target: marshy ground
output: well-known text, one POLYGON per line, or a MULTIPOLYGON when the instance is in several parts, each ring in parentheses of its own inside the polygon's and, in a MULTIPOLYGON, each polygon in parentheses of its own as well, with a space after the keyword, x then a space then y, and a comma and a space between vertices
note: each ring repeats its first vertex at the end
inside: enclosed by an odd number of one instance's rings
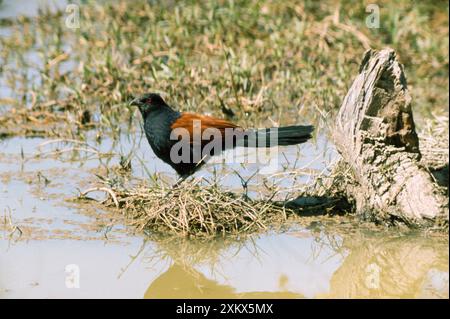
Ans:
POLYGON ((384 227, 362 222, 349 215, 299 216, 267 202, 292 199, 324 180, 339 156, 329 139, 334 116, 356 73, 363 53, 368 48, 394 47, 404 65, 413 101, 414 113, 427 161, 439 166, 448 161, 448 3, 420 4, 404 1, 380 1, 380 29, 366 27, 366 5, 349 1, 310 2, 294 4, 282 1, 164 2, 150 4, 144 1, 100 3, 90 2, 79 5, 79 28, 67 27, 66 1, 57 1, 45 9, 42 2, 0 1, 0 251, 0 297, 293 297, 448 297, 448 234, 384 227), (176 176, 170 168, 155 158, 142 133, 139 113, 127 104, 131 96, 151 90, 163 93, 169 103, 181 109, 228 118, 245 127, 256 127, 313 123, 317 128, 313 143, 283 148, 278 157, 278 171, 263 175, 258 164, 208 164, 181 193, 167 193, 176 176), (147 227, 155 221, 150 214, 166 205, 188 212, 199 212, 194 229, 184 220, 161 229, 147 227), (75 263, 80 269, 80 289, 67 289, 65 266, 75 263), (233 221, 226 230, 203 219, 213 213, 233 221), (190 239, 172 234, 200 235, 190 239), (235 222, 246 215, 244 226, 235 222), (244 201, 242 194, 257 202, 244 201), (215 233, 225 235, 211 240, 215 233))

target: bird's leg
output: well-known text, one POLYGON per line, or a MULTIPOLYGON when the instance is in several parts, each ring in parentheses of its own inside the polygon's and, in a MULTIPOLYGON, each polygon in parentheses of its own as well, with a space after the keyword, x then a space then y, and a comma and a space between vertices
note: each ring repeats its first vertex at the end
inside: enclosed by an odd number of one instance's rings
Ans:
POLYGON ((205 155, 196 165, 191 171, 186 174, 180 176, 176 183, 171 187, 174 189, 175 189, 182 184, 185 180, 196 172, 202 165, 206 163, 206 160, 210 158, 210 156, 205 155))
POLYGON ((175 189, 179 187, 188 177, 188 175, 183 175, 185 176, 180 176, 178 180, 176 182, 172 187, 172 189, 175 189))

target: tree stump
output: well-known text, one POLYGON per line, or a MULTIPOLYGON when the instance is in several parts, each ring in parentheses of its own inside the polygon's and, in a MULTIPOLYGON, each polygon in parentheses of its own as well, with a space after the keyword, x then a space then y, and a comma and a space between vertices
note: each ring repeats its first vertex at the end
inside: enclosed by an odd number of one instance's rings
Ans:
POLYGON ((357 214, 372 220, 396 222, 400 221, 409 225, 434 225, 439 222, 448 225, 448 200, 445 189, 436 184, 430 172, 420 164, 419 140, 415 128, 411 106, 411 98, 409 94, 403 69, 392 49, 385 49, 381 51, 368 50, 365 54, 359 72, 344 100, 337 117, 334 140, 338 150, 352 174, 352 181, 345 186, 346 197, 353 199, 357 214))

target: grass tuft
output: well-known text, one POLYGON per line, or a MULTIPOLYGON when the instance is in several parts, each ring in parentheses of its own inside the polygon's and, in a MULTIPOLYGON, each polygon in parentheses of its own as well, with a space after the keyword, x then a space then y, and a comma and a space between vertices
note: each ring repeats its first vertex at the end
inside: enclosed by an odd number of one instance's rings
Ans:
POLYGON ((264 200, 255 200, 241 194, 225 191, 216 184, 205 185, 199 178, 186 181, 179 187, 175 188, 168 187, 160 183, 150 185, 146 182, 127 188, 122 185, 118 185, 116 180, 104 179, 104 187, 97 187, 86 190, 82 194, 82 198, 93 191, 102 191, 108 194, 108 199, 102 203, 108 207, 115 207, 130 220, 132 225, 136 226, 139 231, 149 231, 154 234, 170 234, 188 237, 202 237, 236 235, 269 230, 271 226, 283 224, 290 216, 294 216, 295 212, 274 201, 270 197, 264 200))

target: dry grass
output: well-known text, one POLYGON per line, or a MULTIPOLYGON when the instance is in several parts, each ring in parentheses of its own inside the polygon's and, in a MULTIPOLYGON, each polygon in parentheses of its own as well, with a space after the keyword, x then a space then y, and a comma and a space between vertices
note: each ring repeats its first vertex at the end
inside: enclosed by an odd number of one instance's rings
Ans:
POLYGON ((242 195, 224 190, 215 184, 209 185, 202 183, 200 178, 186 181, 179 187, 173 188, 161 183, 149 184, 143 181, 138 185, 125 187, 117 183, 117 179, 108 179, 104 181, 105 185, 89 189, 83 192, 82 196, 95 191, 104 191, 109 197, 103 202, 106 206, 119 208, 121 213, 125 215, 139 231, 148 231, 152 233, 171 234, 189 237, 204 237, 245 234, 265 230, 269 230, 271 226, 283 224, 289 217, 295 215, 294 211, 286 208, 272 200, 276 193, 264 200, 254 200, 242 195))
POLYGON ((431 4, 406 1, 378 1, 381 10, 380 29, 371 29, 364 25, 367 17, 365 1, 308 1, 304 3, 285 1, 183 1, 172 3, 153 1, 104 2, 88 1, 80 6, 80 28, 75 30, 65 27, 65 11, 53 13, 44 10, 35 18, 22 17, 0 21, 0 25, 8 30, 7 35, 0 38, 0 86, 8 89, 0 97, 0 134, 34 135, 39 134, 72 138, 83 138, 85 130, 94 127, 103 134, 117 135, 126 123, 130 125, 135 111, 126 105, 132 95, 148 91, 162 92, 170 102, 183 110, 211 113, 232 118, 242 126, 265 126, 273 123, 288 124, 305 121, 305 116, 313 119, 338 107, 357 70, 363 52, 368 48, 394 47, 404 64, 417 111, 427 115, 430 111, 448 112, 448 4, 444 2, 431 4))
POLYGON ((423 129, 419 132, 420 144, 420 149, 422 156, 422 161, 426 167, 433 169, 441 169, 449 164, 449 120, 448 116, 437 116, 426 121, 423 129))
MULTIPOLYGON (((330 174, 321 173, 307 185, 297 188, 284 197, 296 200, 282 201, 277 196, 282 189, 273 184, 265 194, 264 199, 252 199, 246 196, 244 190, 239 193, 225 190, 217 184, 199 178, 186 181, 181 187, 173 188, 161 181, 142 181, 131 183, 116 170, 109 178, 103 178, 102 183, 97 187, 86 190, 83 196, 95 191, 105 192, 109 197, 102 203, 108 207, 115 207, 140 231, 146 232, 151 235, 160 234, 167 234, 185 237, 206 238, 218 236, 243 236, 250 233, 268 230, 286 225, 289 219, 299 223, 299 216, 315 214, 324 214, 351 213, 352 203, 347 203, 344 186, 354 181, 349 165, 340 161, 333 166, 330 174)), ((428 127, 420 132, 422 163, 431 170, 441 183, 443 179, 436 173, 446 169, 448 174, 448 119, 444 117, 437 117, 428 123, 428 127)), ((448 175, 445 183, 448 185, 448 175)))
MULTIPOLYGON (((301 2, 260 0, 212 1, 182 1, 170 4, 164 1, 83 2, 80 7, 81 19, 80 29, 72 30, 64 26, 64 11, 53 13, 44 10, 35 18, 20 17, 12 20, 0 20, 0 26, 7 28, 9 35, 0 37, 0 90, 6 88, 0 97, 0 137, 14 135, 62 137, 85 142, 88 130, 95 129, 98 137, 108 135, 117 138, 124 129, 131 133, 138 126, 134 118, 135 111, 126 104, 132 95, 153 91, 162 93, 169 103, 184 111, 202 112, 228 118, 247 128, 309 122, 332 121, 332 114, 340 105, 357 71, 363 52, 369 47, 377 49, 390 46, 396 50, 405 68, 419 124, 433 111, 448 118, 448 3, 420 3, 409 1, 377 1, 381 8, 380 29, 368 29, 365 23, 367 17, 365 1, 311 1, 301 2)), ((107 180, 95 189, 109 193, 105 206, 118 207, 138 229, 205 237, 265 230, 295 215, 293 211, 272 200, 276 189, 263 200, 254 200, 195 180, 176 189, 170 189, 167 185, 149 182, 126 186, 107 180)), ((296 194, 330 195, 330 181, 340 183, 332 177, 324 176, 316 180, 314 187, 296 194)), ((440 143, 429 148, 434 153, 440 153, 443 147, 440 143)), ((335 175, 345 179, 346 171, 338 170, 335 175)))
MULTIPOLYGON (((442 186, 447 192, 447 197, 449 193, 449 120, 448 116, 441 116, 439 117, 435 117, 426 121, 425 127, 419 132, 420 144, 420 149, 422 156, 421 161, 425 167, 427 167, 434 178, 436 183, 442 186)), ((448 222, 447 224, 447 231, 448 229, 448 222)))

